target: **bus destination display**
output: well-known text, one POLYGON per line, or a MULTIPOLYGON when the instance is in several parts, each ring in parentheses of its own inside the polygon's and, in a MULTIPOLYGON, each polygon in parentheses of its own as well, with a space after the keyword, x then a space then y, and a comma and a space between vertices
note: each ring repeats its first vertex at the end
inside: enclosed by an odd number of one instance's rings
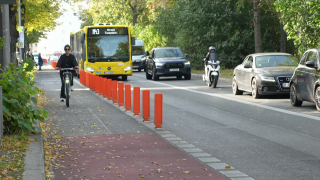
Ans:
POLYGON ((88 29, 88 35, 128 35, 128 29, 126 28, 92 28, 88 29))

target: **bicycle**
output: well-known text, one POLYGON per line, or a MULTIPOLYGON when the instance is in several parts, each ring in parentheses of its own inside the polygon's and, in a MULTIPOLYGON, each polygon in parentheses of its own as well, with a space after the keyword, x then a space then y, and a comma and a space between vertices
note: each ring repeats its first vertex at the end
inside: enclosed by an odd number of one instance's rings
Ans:
POLYGON ((69 71, 72 70, 76 70, 73 68, 61 68, 60 71, 66 71, 64 72, 63 73, 63 80, 65 84, 64 88, 65 87, 66 102, 66 106, 69 107, 69 101, 71 93, 71 83, 70 85, 71 81, 70 83, 72 76, 72 72, 69 71))

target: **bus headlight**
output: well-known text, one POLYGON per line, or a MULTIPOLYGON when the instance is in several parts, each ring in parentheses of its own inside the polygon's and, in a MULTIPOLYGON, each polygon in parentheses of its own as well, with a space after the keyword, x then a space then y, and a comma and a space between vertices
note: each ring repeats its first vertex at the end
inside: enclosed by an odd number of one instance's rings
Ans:
POLYGON ((128 66, 124 68, 124 71, 129 71, 133 68, 130 66, 128 66))
POLYGON ((86 70, 90 72, 93 72, 95 70, 91 67, 86 67, 86 70))

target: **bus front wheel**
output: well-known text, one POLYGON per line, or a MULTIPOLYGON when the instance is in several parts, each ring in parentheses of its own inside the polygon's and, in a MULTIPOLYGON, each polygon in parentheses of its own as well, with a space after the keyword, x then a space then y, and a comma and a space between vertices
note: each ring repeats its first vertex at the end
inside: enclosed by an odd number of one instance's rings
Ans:
POLYGON ((127 75, 123 75, 122 78, 123 81, 126 81, 127 79, 127 75))

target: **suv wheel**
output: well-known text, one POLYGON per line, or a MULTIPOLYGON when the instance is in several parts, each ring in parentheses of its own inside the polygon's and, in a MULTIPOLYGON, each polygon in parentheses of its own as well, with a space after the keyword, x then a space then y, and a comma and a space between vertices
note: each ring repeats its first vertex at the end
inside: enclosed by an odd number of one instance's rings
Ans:
POLYGON ((153 76, 149 74, 147 68, 145 68, 146 78, 146 79, 150 80, 152 77, 153 76))
POLYGON ((320 87, 317 87, 316 91, 315 92, 315 101, 317 110, 320 111, 320 87))
POLYGON ((190 80, 191 78, 191 74, 187 74, 185 76, 184 74, 184 78, 187 80, 190 80))
POLYGON ((292 83, 290 87, 290 100, 292 105, 295 106, 301 106, 303 102, 304 101, 299 101, 297 97, 297 94, 296 89, 293 83, 292 83))
POLYGON ((152 80, 155 80, 153 81, 159 80, 159 76, 156 75, 156 69, 154 65, 152 73, 152 80))

